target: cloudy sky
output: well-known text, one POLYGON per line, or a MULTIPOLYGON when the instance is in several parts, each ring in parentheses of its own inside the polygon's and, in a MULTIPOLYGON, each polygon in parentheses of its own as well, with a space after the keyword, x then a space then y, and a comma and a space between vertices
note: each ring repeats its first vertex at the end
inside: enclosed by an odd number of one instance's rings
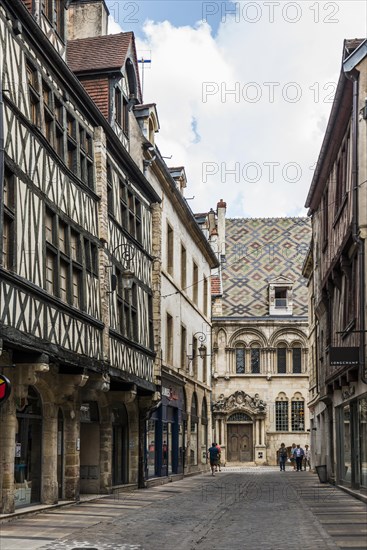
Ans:
POLYGON ((161 127, 156 142, 161 152, 169 166, 184 165, 188 178, 186 196, 193 211, 206 211, 223 198, 227 203, 227 215, 233 217, 257 217, 305 215, 304 205, 323 138, 340 69, 344 38, 362 38, 366 36, 367 9, 365 0, 329 1, 250 1, 246 2, 182 0, 148 1, 122 1, 110 0, 107 4, 116 23, 111 23, 109 32, 134 31, 137 41, 138 56, 152 61, 144 67, 144 101, 156 103, 161 127))

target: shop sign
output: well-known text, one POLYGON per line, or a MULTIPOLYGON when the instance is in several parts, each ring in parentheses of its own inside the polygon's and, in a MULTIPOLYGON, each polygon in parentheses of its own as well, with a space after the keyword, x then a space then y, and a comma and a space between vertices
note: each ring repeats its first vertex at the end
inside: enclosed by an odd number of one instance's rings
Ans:
POLYGON ((5 402, 8 398, 10 394, 11 390, 11 384, 10 382, 4 375, 0 374, 0 405, 5 402))
POLYGON ((359 347, 330 347, 330 366, 358 365, 359 365, 359 347))
POLYGON ((170 401, 173 400, 178 400, 179 398, 177 391, 175 390, 170 386, 169 388, 163 387, 162 388, 162 396, 163 396, 167 397, 170 401))

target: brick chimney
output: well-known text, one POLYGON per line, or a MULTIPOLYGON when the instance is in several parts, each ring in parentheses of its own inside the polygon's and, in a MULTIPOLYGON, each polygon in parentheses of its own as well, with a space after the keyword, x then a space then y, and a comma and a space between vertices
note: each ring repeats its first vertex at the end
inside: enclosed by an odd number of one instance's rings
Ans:
POLYGON ((67 29, 67 34, 68 40, 96 37, 107 35, 108 29, 108 21, 109 11, 105 2, 105 0, 73 0, 69 7, 67 15, 68 20, 67 29))

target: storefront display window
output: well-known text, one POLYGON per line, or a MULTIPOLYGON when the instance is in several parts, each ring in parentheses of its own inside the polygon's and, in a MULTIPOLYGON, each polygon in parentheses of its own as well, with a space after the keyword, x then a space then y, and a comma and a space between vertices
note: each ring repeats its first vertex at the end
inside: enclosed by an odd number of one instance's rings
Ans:
POLYGON ((197 465, 198 463, 198 455, 197 451, 198 447, 198 435, 197 430, 198 426, 197 422, 192 422, 191 425, 190 447, 190 464, 193 465, 197 465))
POLYGON ((155 475, 156 468, 155 465, 155 459, 156 453, 155 455, 156 445, 156 419, 152 419, 147 421, 147 426, 146 430, 147 436, 146 435, 147 447, 147 461, 148 477, 151 477, 155 475))
POLYGON ((113 485, 120 485, 128 482, 128 454, 127 450, 128 444, 128 422, 126 408, 121 405, 112 409, 112 469, 112 481, 113 485))
POLYGON ((207 461, 208 438, 208 427, 207 412, 207 408, 206 399, 204 398, 202 403, 201 426, 201 463, 206 465, 207 461))
POLYGON ((178 443, 179 447, 178 460, 178 465, 179 471, 182 471, 183 464, 184 442, 184 427, 182 423, 180 423, 178 427, 178 443))
POLYGON ((362 487, 367 488, 367 396, 359 400, 359 427, 360 465, 360 483, 362 487))
POLYGON ((352 472, 351 463, 351 433, 350 410, 350 406, 348 405, 342 408, 342 459, 341 463, 342 467, 341 475, 341 479, 349 483, 351 482, 351 476, 352 472))
POLYGON ((191 408, 191 423, 190 446, 190 465, 197 465, 198 463, 198 407, 196 394, 194 393, 192 397, 191 408))
POLYGON ((168 474, 172 474, 173 454, 172 430, 172 424, 168 422, 167 429, 167 441, 168 451, 167 455, 168 465, 168 474))
POLYGON ((17 508, 35 503, 40 501, 41 478, 42 436, 42 406, 40 398, 37 392, 29 386, 27 398, 19 400, 17 404, 17 428, 15 448, 14 490, 15 496, 15 507, 17 508))

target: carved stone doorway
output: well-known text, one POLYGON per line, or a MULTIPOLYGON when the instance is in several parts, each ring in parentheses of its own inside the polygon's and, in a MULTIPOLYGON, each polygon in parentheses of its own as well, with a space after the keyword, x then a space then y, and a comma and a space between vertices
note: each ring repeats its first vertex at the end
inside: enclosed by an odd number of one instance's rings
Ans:
POLYGON ((227 431, 228 449, 227 458, 229 462, 249 462, 253 461, 253 424, 227 424, 227 431))

